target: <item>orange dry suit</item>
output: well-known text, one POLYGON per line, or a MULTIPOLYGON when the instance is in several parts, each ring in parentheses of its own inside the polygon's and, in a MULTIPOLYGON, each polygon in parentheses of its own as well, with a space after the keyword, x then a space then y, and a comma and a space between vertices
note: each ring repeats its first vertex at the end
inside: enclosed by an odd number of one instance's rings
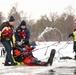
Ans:
POLYGON ((19 48, 14 49, 14 54, 15 60, 19 62, 23 62, 25 65, 30 66, 45 66, 46 64, 46 62, 42 62, 39 60, 35 60, 37 59, 33 56, 32 52, 33 48, 31 47, 26 46, 25 48, 27 49, 24 51, 20 50, 20 48, 18 49, 19 48))

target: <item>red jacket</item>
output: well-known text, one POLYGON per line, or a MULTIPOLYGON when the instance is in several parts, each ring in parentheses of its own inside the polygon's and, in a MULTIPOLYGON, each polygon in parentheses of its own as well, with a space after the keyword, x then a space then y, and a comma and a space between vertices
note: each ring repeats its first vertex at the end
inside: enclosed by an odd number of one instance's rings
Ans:
POLYGON ((24 30, 20 31, 22 30, 18 31, 19 38, 21 39, 25 39, 26 38, 26 34, 24 30))
POLYGON ((1 25, 0 30, 0 36, 2 40, 8 40, 6 39, 14 41, 12 42, 15 43, 15 37, 13 33, 14 33, 13 30, 14 27, 10 25, 9 26, 9 22, 5 22, 1 25))
POLYGON ((13 35, 13 28, 11 27, 4 27, 2 30, 2 39, 11 39, 13 35))

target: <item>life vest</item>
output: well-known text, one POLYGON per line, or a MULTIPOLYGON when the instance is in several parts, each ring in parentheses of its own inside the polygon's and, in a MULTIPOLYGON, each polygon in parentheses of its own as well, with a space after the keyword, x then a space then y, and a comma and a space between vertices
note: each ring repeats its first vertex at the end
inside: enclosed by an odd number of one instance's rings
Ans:
MULTIPOLYGON (((14 56, 16 57, 20 57, 21 58, 22 56, 22 60, 24 57, 24 59, 30 56, 33 56, 32 51, 33 50, 28 50, 26 47, 26 50, 24 52, 21 50, 17 48, 17 49, 14 50, 14 56)), ((31 48, 30 47, 30 49, 31 49, 31 48)))
POLYGON ((76 31, 73 32, 74 38, 73 36, 75 42, 76 40, 76 31))
POLYGON ((18 31, 18 35, 20 39, 25 39, 26 38, 26 34, 24 30, 20 31, 18 31))
POLYGON ((4 27, 2 31, 2 39, 11 39, 13 35, 13 28, 11 27, 4 27))

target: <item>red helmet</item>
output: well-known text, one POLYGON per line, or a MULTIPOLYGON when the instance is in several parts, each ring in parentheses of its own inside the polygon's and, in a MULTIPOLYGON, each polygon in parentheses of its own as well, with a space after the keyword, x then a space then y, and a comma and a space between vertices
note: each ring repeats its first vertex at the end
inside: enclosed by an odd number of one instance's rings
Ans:
POLYGON ((74 28, 74 31, 76 31, 76 28, 74 28))

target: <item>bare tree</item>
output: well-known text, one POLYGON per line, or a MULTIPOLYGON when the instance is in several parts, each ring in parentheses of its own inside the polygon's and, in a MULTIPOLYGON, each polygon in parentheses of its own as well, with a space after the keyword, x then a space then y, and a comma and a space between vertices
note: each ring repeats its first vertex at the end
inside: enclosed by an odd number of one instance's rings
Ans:
POLYGON ((1 25, 4 19, 4 17, 1 11, 0 14, 0 25, 1 25))
POLYGON ((14 17, 16 21, 15 22, 15 26, 14 24, 15 28, 19 25, 21 21, 21 17, 19 12, 17 10, 17 5, 15 6, 13 6, 9 13, 8 18, 11 16, 15 16, 14 17))

